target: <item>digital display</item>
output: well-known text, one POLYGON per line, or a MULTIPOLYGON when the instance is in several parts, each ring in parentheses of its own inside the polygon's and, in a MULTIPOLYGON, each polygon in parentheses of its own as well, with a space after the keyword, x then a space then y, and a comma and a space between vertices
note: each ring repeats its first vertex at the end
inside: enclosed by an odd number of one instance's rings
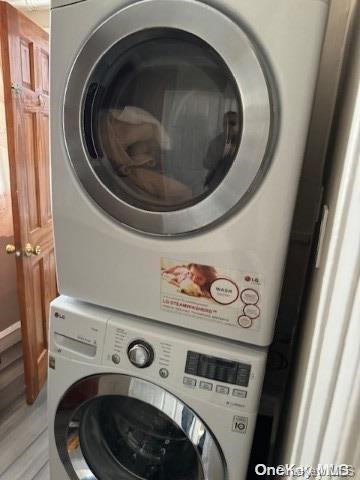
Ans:
POLYGON ((251 367, 251 365, 240 363, 198 353, 199 352, 188 351, 185 369, 185 373, 225 383, 233 384, 245 387, 247 387, 249 382, 251 367))

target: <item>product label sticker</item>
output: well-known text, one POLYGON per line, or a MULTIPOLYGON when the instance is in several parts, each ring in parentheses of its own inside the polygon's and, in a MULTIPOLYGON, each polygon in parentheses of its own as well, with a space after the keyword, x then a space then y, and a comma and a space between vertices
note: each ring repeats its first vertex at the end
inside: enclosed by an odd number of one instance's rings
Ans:
POLYGON ((184 314, 189 316, 206 318, 210 321, 221 323, 235 328, 259 330, 261 317, 261 294, 263 286, 263 280, 259 274, 220 268, 212 266, 170 259, 162 257, 160 270, 161 280, 161 308, 168 311, 184 314))
POLYGON ((247 430, 248 422, 248 417, 236 416, 233 417, 232 427, 232 431, 235 432, 243 434, 245 434, 247 430))

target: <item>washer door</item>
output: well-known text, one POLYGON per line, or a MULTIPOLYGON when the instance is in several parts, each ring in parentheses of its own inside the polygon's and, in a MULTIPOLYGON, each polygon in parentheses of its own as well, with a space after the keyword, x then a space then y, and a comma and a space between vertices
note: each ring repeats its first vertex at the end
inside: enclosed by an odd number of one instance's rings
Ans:
POLYGON ((240 26, 215 9, 201 2, 190 0, 149 0, 133 4, 112 16, 92 34, 80 52, 71 71, 66 91, 64 111, 64 128, 69 157, 83 186, 97 204, 122 224, 147 234, 168 235, 183 234, 199 230, 221 219, 247 199, 264 173, 267 162, 271 125, 271 104, 266 78, 253 44, 240 26))
POLYGON ((215 439, 209 429, 192 410, 171 394, 152 383, 125 375, 113 374, 106 374, 88 377, 74 384, 63 396, 56 413, 54 430, 59 455, 71 480, 223 480, 227 478, 225 461, 215 439))

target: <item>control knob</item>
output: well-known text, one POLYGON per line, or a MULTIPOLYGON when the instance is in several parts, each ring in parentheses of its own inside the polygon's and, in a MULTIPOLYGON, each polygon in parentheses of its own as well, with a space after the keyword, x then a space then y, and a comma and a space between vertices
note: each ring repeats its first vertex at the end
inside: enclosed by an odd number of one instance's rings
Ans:
POLYGON ((154 352, 152 347, 147 343, 141 340, 136 340, 129 345, 128 350, 128 356, 131 363, 138 368, 145 368, 151 365, 153 361, 154 357, 154 352))

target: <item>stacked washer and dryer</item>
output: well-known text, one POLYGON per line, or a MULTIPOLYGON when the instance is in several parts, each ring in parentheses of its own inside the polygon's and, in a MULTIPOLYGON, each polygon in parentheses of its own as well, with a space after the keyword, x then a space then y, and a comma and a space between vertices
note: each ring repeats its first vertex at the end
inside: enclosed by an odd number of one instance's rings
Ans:
POLYGON ((128 479, 157 480, 245 480, 268 350, 273 335, 289 233, 307 133, 328 7, 326 0, 102 0, 53 0, 51 16, 51 128, 53 208, 59 296, 52 304, 50 316, 49 399, 51 480, 128 479))

